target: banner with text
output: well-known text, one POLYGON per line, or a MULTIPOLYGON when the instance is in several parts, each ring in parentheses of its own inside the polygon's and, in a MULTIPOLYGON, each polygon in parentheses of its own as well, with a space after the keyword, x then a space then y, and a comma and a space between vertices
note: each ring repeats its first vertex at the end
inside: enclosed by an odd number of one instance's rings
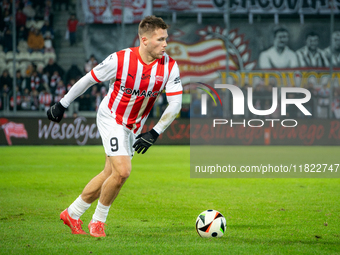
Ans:
MULTIPOLYGON (((234 123, 226 123, 223 125, 216 125, 202 124, 199 119, 176 119, 166 131, 157 139, 157 144, 162 145, 190 145, 190 139, 192 144, 244 145, 340 145, 340 120, 332 120, 297 119, 298 123, 297 127, 284 127, 280 121, 274 123, 266 121, 266 128, 251 127, 257 124, 253 121, 249 123, 249 120, 235 120, 234 123), (190 121, 192 126, 190 131, 190 121)), ((95 118, 76 117, 78 118, 66 118, 60 123, 54 123, 42 118, 0 118, 0 145, 100 145, 101 141, 99 133, 97 129, 95 118)), ((143 128, 143 132, 149 130, 157 123, 157 119, 149 119, 143 128)))
MULTIPOLYGON (((232 0, 228 2, 231 14, 246 14, 250 13, 259 14, 294 14, 292 13, 301 14, 327 14, 331 12, 331 5, 333 1, 333 10, 335 13, 339 13, 340 5, 340 1, 324 0, 320 1, 314 0, 283 0, 279 1, 271 0, 267 0, 263 1, 259 0, 253 0, 251 1, 243 0, 238 1, 232 0)), ((154 11, 161 11, 165 12, 172 11, 177 11, 197 13, 223 13, 225 10, 227 1, 223 0, 155 0, 153 7, 154 11)))

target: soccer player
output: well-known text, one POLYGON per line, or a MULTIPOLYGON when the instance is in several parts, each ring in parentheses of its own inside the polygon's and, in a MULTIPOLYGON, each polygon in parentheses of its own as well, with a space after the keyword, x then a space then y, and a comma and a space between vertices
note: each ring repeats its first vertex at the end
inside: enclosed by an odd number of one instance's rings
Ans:
POLYGON ((105 236, 104 225, 111 205, 117 196, 121 188, 131 173, 131 159, 135 151, 144 154, 150 146, 154 144, 158 137, 173 121, 181 109, 182 97, 182 86, 177 63, 165 53, 168 25, 160 18, 153 16, 147 16, 140 22, 138 32, 140 43, 139 47, 128 48, 109 55, 105 60, 80 79, 61 100, 50 108, 47 112, 48 118, 53 121, 58 122, 62 119, 65 109, 79 96, 95 83, 110 80, 108 95, 101 102, 97 115, 97 123, 106 155, 104 170, 96 176, 86 185, 81 194, 60 216, 64 223, 71 228, 73 234, 87 234, 82 229, 83 222, 79 219, 95 200, 99 198, 96 209, 88 226, 91 235, 96 237, 105 236), (168 105, 157 124, 150 131, 140 134, 143 126, 157 98, 161 93, 165 89, 168 105))

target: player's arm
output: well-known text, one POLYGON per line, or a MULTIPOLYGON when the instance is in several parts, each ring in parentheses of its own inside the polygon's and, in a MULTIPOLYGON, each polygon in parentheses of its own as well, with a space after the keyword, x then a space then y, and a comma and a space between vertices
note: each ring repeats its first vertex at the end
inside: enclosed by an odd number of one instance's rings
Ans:
POLYGON ((47 110, 47 115, 49 120, 59 123, 63 117, 65 111, 70 104, 78 97, 82 94, 91 86, 97 82, 92 79, 90 72, 88 73, 75 83, 70 90, 62 99, 47 110))
POLYGON ((164 131, 173 121, 181 110, 182 98, 182 94, 178 94, 180 95, 167 96, 168 104, 167 108, 166 108, 157 124, 153 127, 153 129, 148 132, 144 133, 141 134, 136 137, 137 140, 133 146, 133 147, 137 153, 143 152, 141 153, 144 154, 150 146, 154 144, 160 134, 164 132, 164 131))
POLYGON ((182 92, 181 94, 169 95, 167 93, 167 97, 168 105, 157 124, 155 125, 153 129, 159 134, 163 133, 166 129, 173 121, 181 110, 182 102, 182 92))
POLYGON ((140 134, 136 138, 137 140, 133 146, 136 152, 144 154, 150 146, 154 144, 160 134, 164 132, 167 127, 171 124, 181 110, 182 100, 182 86, 177 65, 176 63, 169 77, 169 81, 166 86, 166 93, 167 97, 168 105, 157 124, 153 128, 153 129, 148 132, 140 134))
POLYGON ((47 110, 47 115, 49 120, 59 123, 63 117, 64 113, 66 109, 75 99, 81 95, 91 86, 99 82, 106 81, 114 77, 116 73, 116 62, 117 58, 116 54, 112 54, 106 58, 100 65, 98 65, 74 84, 70 90, 58 103, 54 104, 51 108, 47 110))

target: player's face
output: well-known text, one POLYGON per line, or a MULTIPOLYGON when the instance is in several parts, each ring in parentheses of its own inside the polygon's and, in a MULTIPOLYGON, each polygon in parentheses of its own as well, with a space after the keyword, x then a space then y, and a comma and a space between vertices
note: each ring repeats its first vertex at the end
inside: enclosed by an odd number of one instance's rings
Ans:
POLYGON ((165 53, 165 49, 167 45, 166 38, 167 40, 168 34, 166 29, 160 29, 162 28, 155 30, 148 39, 149 42, 148 43, 147 47, 149 55, 154 59, 158 59, 162 58, 163 54, 165 53))
POLYGON ((309 36, 306 41, 306 44, 309 50, 315 51, 317 49, 319 42, 319 40, 318 36, 309 36))
POLYGON ((276 32, 278 33, 276 34, 274 44, 275 42, 276 46, 284 48, 282 47, 285 47, 288 43, 289 37, 288 32, 284 31, 280 32, 276 32))

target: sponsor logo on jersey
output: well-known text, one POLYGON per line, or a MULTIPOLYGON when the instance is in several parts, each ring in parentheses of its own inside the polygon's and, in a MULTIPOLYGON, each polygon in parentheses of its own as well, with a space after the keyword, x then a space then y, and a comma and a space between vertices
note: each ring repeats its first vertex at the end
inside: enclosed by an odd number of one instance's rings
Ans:
POLYGON ((179 76, 175 78, 174 83, 175 84, 177 84, 181 82, 180 77, 179 76))
POLYGON ((162 84, 163 80, 163 76, 161 76, 157 75, 156 77, 155 75, 155 81, 157 82, 161 82, 162 84))
POLYGON ((133 75, 129 73, 128 72, 128 76, 130 76, 133 80, 135 77, 135 75, 133 75))
POLYGON ((142 74, 141 80, 149 79, 151 76, 150 75, 142 74))
POLYGON ((122 86, 121 85, 120 90, 129 95, 141 97, 156 97, 158 96, 160 92, 158 91, 154 91, 142 90, 142 91, 138 89, 139 90, 128 88, 124 87, 126 86, 122 86))

